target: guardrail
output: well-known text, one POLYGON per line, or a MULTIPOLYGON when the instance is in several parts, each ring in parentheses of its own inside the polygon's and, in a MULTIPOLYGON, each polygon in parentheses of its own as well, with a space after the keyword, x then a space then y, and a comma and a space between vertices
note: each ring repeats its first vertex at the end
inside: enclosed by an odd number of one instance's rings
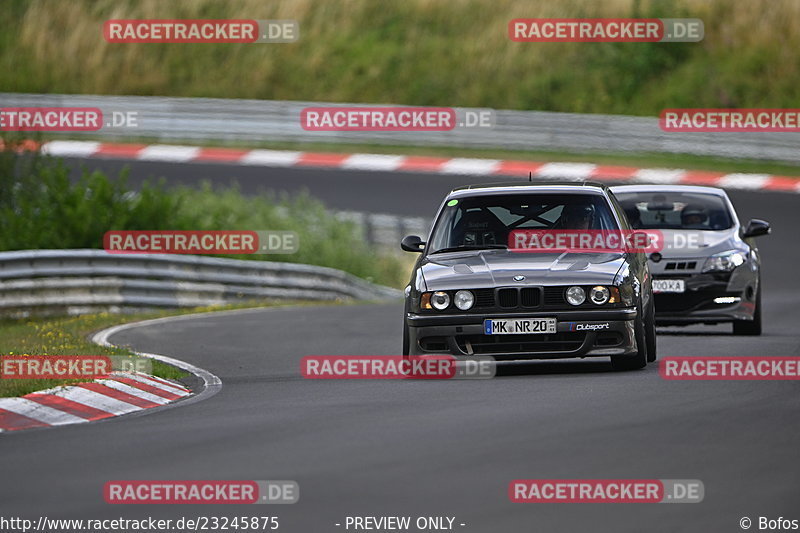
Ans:
POLYGON ((109 254, 104 250, 31 250, 0 253, 0 314, 8 316, 26 316, 34 314, 78 314, 103 311, 120 312, 138 309, 192 307, 224 304, 259 299, 345 300, 377 300, 402 297, 402 291, 373 284, 337 269, 300 264, 204 257, 200 256, 109 254))
POLYGON ((495 125, 492 129, 476 128, 459 128, 445 132, 317 132, 302 130, 299 112, 307 107, 357 105, 361 107, 378 107, 364 104, 334 104, 314 102, 155 97, 26 94, 0 93, 0 107, 49 107, 64 106, 99 107, 109 116, 112 111, 137 112, 137 127, 105 127, 97 133, 69 133, 71 137, 83 135, 99 135, 110 139, 155 138, 166 142, 187 141, 220 142, 233 141, 253 143, 270 141, 355 143, 539 150, 553 150, 579 152, 645 152, 676 153, 795 162, 800 162, 800 133, 734 133, 664 132, 659 127, 657 118, 643 117, 504 110, 495 110, 495 125))
POLYGON ((372 245, 380 247, 383 252, 394 252, 398 255, 405 254, 400 250, 399 242, 407 235, 427 236, 432 225, 432 220, 424 217, 404 217, 390 214, 349 211, 339 211, 334 214, 338 219, 353 222, 360 232, 359 238, 372 245))

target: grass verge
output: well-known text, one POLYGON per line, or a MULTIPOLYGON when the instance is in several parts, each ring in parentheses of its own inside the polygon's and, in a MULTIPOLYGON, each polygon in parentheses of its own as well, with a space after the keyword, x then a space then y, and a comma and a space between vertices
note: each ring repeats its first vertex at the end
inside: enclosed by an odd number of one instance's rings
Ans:
MULTIPOLYGON (((320 302, 300 302, 296 301, 266 302, 261 301, 231 305, 139 313, 121 316, 104 313, 71 317, 11 319, 0 320, 0 355, 133 355, 133 351, 125 348, 102 347, 91 342, 90 337, 95 332, 115 325, 162 317, 204 312, 269 306, 270 307, 293 305, 325 304, 320 302)), ((77 383, 75 380, 60 380, 0 379, 0 397, 14 397, 49 388, 77 383)), ((179 380, 189 374, 177 368, 158 361, 153 361, 153 375, 168 379, 179 380)))
POLYGON ((505 108, 656 116, 665 107, 795 107, 800 94, 799 31, 800 3, 795 0, 749 2, 730 0, 562 0, 511 0, 442 2, 430 0, 317 2, 306 0, 179 0, 168 2, 157 0, 5 0, 0 15, 0 91, 48 93, 159 95, 505 108), (548 17, 699 18, 704 21, 705 36, 699 43, 514 43, 507 34, 510 19, 548 17), (293 19, 299 22, 299 41, 288 44, 139 44, 107 43, 101 33, 107 19, 225 19, 293 19))

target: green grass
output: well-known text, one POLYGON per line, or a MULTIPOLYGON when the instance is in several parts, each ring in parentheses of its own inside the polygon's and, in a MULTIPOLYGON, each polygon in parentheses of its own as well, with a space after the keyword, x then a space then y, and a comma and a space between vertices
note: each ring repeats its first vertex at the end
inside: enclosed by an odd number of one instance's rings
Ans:
POLYGON ((0 15, 0 91, 56 93, 158 95, 481 107, 656 116, 664 107, 795 107, 800 98, 800 35, 795 26, 800 17, 800 1, 786 0, 744 2, 733 0, 565 0, 461 0, 453 3, 434 0, 316 2, 309 0, 181 0, 166 2, 159 0, 5 0, 0 15), (699 43, 515 43, 506 36, 510 19, 531 17, 696 17, 705 21, 705 39, 699 43), (211 18, 296 19, 300 24, 300 40, 291 44, 110 44, 102 39, 102 23, 111 18, 211 18))
MULTIPOLYGON (((129 316, 124 319, 108 314, 97 314, 77 317, 49 318, 38 318, 0 321, 0 354, 7 355, 133 355, 131 351, 125 349, 101 347, 90 342, 87 337, 92 332, 117 324, 124 320, 134 320, 156 316, 152 314, 129 316)), ((35 391, 78 382, 69 380, 13 379, 0 379, 0 397, 19 396, 35 391)), ((176 368, 157 361, 153 361, 153 375, 170 379, 179 379, 186 376, 186 373, 176 368)))
MULTIPOLYGON (((285 301, 259 301, 231 305, 137 313, 122 316, 105 313, 71 317, 6 319, 0 320, 0 355, 44 355, 48 356, 63 355, 98 355, 131 356, 133 352, 123 347, 117 348, 103 347, 90 342, 90 336, 97 331, 119 324, 169 316, 205 312, 256 307, 271 307, 297 305, 329 305, 323 302, 285 301)), ((77 383, 73 380, 9 379, 0 379, 0 397, 11 397, 20 396, 39 390, 77 383)), ((189 376, 186 372, 167 364, 153 360, 152 365, 152 372, 154 376, 176 380, 189 376)))

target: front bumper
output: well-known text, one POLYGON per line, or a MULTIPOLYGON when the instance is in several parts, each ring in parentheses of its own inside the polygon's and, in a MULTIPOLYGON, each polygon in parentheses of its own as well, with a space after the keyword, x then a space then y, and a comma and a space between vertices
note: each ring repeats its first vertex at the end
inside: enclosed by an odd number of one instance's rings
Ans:
POLYGON ((465 356, 476 355, 489 355, 498 360, 571 358, 578 357, 602 357, 634 354, 637 350, 634 328, 637 311, 633 307, 620 309, 561 311, 550 311, 476 314, 472 315, 446 314, 437 315, 408 313, 406 317, 411 355, 446 354, 465 356), (485 335, 483 323, 485 319, 507 319, 512 318, 555 318, 557 322, 556 334, 485 335))
POLYGON ((741 320, 752 320, 755 310, 758 278, 747 271, 738 269, 732 274, 697 274, 685 276, 655 276, 654 279, 683 279, 685 283, 685 293, 654 293, 656 324, 661 325, 684 325, 698 323, 711 324, 741 320))

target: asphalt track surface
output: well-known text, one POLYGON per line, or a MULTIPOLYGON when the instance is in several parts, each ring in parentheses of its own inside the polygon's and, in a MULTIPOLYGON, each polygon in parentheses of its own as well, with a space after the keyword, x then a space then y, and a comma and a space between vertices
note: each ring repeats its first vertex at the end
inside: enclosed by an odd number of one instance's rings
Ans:
MULTIPOLYGON (((259 310, 196 317, 119 332, 110 341, 179 358, 211 371, 223 380, 223 390, 207 400, 150 414, 90 424, 1 435, 0 440, 0 516, 83 518, 213 516, 280 516, 280 532, 344 531, 345 516, 455 516, 456 531, 495 532, 665 531, 712 532, 740 531, 739 519, 748 515, 757 531, 759 517, 799 519, 800 383, 785 381, 664 381, 653 364, 641 371, 612 373, 606 360, 542 362, 507 367, 498 378, 482 381, 304 381, 298 369, 304 355, 391 355, 400 353, 401 302, 259 310), (255 506, 113 506, 103 502, 102 487, 106 481, 132 479, 290 479, 300 484, 300 501, 293 505, 255 506), (705 485, 705 500, 697 504, 512 504, 506 492, 511 479, 700 479, 705 485)), ((800 203, 797 195, 735 192, 731 195, 742 219, 759 216, 772 222, 775 233, 760 240, 764 266, 764 334, 760 337, 734 337, 725 326, 659 329, 659 356, 800 356, 800 334, 797 327, 800 203)), ((256 169, 263 186, 281 189, 301 185, 336 207, 431 216, 446 189, 475 179, 418 174, 256 169)), ((172 171, 170 182, 216 176, 217 183, 226 179, 224 170, 202 165, 157 165, 145 171, 172 171)), ((238 166, 227 173, 243 176, 238 166)))

